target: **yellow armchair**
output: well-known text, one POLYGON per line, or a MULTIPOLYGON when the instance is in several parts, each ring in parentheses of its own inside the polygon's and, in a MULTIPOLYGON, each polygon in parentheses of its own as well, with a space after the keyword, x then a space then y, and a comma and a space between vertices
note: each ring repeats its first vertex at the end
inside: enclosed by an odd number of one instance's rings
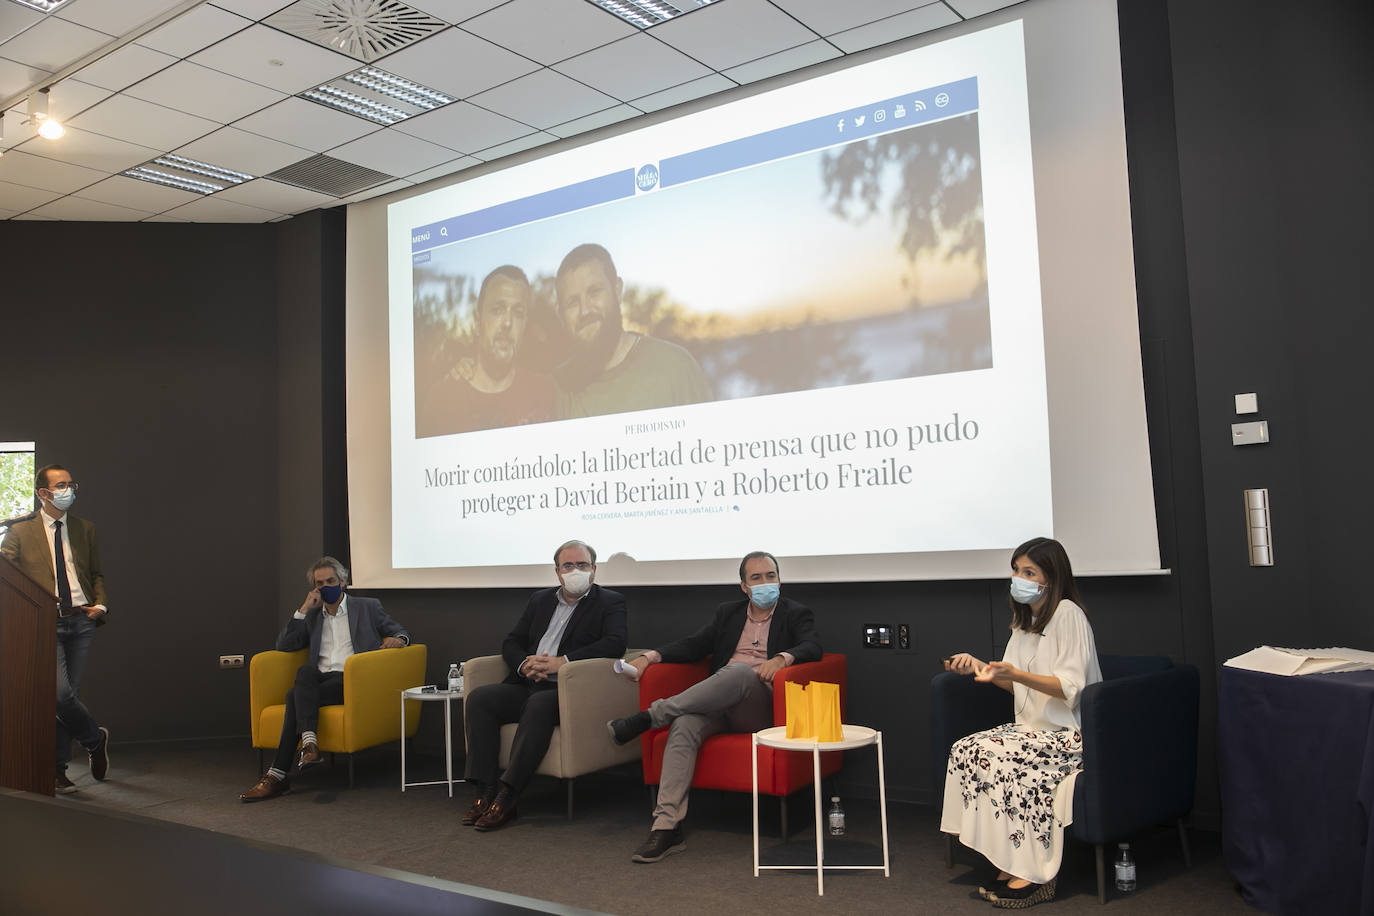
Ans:
MULTIPOLYGON (((344 674, 344 704, 321 707, 317 732, 320 751, 349 755, 349 786, 353 786, 353 753, 400 738, 400 690, 424 684, 427 656, 426 645, 415 644, 399 649, 383 649, 355 654, 346 659, 344 674)), ((284 697, 294 683, 296 670, 307 661, 308 649, 293 652, 267 651, 255 654, 250 661, 250 709, 253 747, 259 749, 261 771, 263 751, 277 748, 285 712, 284 697)), ((405 738, 413 736, 419 724, 418 701, 407 701, 405 738)))

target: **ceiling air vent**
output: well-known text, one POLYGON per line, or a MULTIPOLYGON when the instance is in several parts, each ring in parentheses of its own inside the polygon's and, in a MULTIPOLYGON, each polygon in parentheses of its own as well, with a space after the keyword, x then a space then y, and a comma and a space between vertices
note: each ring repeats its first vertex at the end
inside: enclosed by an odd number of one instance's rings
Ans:
POLYGON ((268 25, 325 47, 367 62, 371 62, 448 27, 447 23, 395 0, 300 0, 261 21, 268 25))
POLYGON ((264 177, 295 186, 341 198, 372 188, 395 179, 393 176, 321 154, 283 168, 264 177))

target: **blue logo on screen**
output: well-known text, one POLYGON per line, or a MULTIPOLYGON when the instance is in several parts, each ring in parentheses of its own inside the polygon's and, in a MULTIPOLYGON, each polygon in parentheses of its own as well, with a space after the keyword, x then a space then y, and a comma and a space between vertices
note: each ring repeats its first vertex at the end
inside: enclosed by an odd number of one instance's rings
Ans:
POLYGON ((640 191, 647 191, 652 189, 658 184, 659 178, 659 169, 653 164, 646 164, 640 168, 636 174, 636 182, 637 186, 640 191))

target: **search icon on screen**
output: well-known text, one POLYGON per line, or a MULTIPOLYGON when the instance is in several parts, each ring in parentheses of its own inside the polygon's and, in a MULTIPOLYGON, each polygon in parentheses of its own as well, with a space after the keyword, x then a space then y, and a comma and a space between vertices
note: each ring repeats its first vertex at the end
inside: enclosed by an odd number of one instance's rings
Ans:
POLYGON ((446 227, 440 227, 440 234, 443 238, 448 236, 448 232, 446 227))

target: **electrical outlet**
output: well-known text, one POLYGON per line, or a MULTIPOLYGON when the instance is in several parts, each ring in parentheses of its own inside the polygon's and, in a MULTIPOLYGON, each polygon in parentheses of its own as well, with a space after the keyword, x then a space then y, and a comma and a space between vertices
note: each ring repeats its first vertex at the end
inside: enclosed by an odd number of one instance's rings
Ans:
POLYGON ((244 655, 221 655, 219 658, 219 667, 222 669, 229 669, 242 668, 244 664, 244 655))
POLYGON ((910 649, 910 627, 906 624, 899 624, 897 629, 898 639, 898 648, 902 650, 906 650, 910 649))

